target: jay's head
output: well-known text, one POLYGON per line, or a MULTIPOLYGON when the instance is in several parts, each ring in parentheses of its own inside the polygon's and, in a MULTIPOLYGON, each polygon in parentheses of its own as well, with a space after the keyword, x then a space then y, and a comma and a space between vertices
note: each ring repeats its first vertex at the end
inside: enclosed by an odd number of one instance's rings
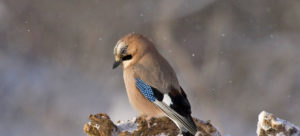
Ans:
POLYGON ((113 69, 117 67, 121 64, 123 64, 124 69, 125 68, 135 63, 147 52, 153 48, 153 46, 152 42, 147 39, 147 38, 140 34, 132 33, 134 34, 129 34, 125 36, 119 40, 114 48, 114 53, 115 61, 113 65, 113 69))

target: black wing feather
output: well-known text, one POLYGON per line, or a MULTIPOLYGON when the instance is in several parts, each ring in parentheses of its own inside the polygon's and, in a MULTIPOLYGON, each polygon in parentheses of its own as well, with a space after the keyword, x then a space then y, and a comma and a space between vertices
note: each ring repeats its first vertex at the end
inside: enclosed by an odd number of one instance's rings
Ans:
POLYGON ((181 95, 175 95, 171 93, 169 93, 169 97, 170 96, 173 103, 173 104, 170 105, 170 107, 180 114, 180 115, 185 116, 191 115, 191 107, 186 95, 182 89, 183 88, 179 88, 181 89, 181 95))
MULTIPOLYGON (((170 96, 172 102, 173 103, 169 106, 174 110, 179 114, 183 116, 187 116, 191 114, 191 107, 186 95, 182 89, 183 88, 179 88, 181 89, 181 94, 175 95, 171 93, 168 93, 169 97, 170 96)), ((157 89, 153 87, 151 87, 153 91, 155 97, 160 101, 162 101, 164 97, 164 95, 157 89)))
POLYGON ((159 90, 151 86, 150 86, 153 91, 154 95, 157 99, 157 100, 162 101, 164 96, 159 90))
POLYGON ((182 87, 180 91, 177 91, 173 89, 171 89, 170 93, 167 94, 170 98, 172 102, 170 105, 167 105, 167 104, 163 102, 165 94, 161 93, 158 89, 155 88, 150 86, 153 92, 154 97, 159 101, 155 102, 160 109, 171 119, 172 119, 180 129, 183 135, 186 136, 193 135, 196 133, 197 129, 197 128, 191 116, 191 107, 186 95, 182 89, 182 87))

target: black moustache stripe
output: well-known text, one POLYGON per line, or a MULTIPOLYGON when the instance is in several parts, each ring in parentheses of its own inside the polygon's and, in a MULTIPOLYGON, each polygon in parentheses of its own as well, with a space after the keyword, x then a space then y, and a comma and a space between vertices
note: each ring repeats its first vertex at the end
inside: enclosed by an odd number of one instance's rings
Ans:
POLYGON ((132 59, 132 55, 127 55, 123 57, 122 58, 123 61, 132 59))

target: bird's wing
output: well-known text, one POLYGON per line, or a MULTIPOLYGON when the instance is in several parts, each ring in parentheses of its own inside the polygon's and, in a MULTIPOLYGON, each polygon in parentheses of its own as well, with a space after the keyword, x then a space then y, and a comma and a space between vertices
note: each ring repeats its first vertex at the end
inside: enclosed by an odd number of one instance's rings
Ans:
POLYGON ((183 90, 182 89, 180 94, 179 91, 175 91, 179 93, 172 93, 172 90, 168 93, 163 93, 155 88, 149 85, 142 80, 138 78, 136 78, 136 86, 140 91, 148 100, 152 102, 162 110, 175 124, 179 127, 181 131, 185 132, 189 132, 194 135, 196 134, 197 130, 196 126, 191 116, 191 108, 188 100, 183 90))

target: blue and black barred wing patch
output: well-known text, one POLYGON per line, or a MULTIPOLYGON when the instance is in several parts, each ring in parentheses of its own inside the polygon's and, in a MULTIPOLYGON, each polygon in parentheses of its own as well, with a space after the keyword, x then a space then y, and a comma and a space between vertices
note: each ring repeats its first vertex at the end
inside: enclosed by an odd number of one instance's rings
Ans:
POLYGON ((189 115, 191 114, 190 110, 190 106, 187 100, 186 96, 178 95, 179 96, 174 96, 167 94, 169 93, 163 94, 158 90, 155 88, 150 86, 140 79, 136 78, 136 86, 145 97, 156 105, 179 127, 182 132, 189 132, 194 135, 196 134, 197 130, 196 126, 193 121, 191 116, 189 115), (187 111, 182 111, 182 110, 186 110, 187 111))
POLYGON ((153 102, 156 100, 156 96, 155 98, 154 93, 151 87, 152 86, 150 86, 140 79, 136 78, 135 77, 136 81, 136 85, 137 87, 140 91, 146 98, 152 102, 153 102))

